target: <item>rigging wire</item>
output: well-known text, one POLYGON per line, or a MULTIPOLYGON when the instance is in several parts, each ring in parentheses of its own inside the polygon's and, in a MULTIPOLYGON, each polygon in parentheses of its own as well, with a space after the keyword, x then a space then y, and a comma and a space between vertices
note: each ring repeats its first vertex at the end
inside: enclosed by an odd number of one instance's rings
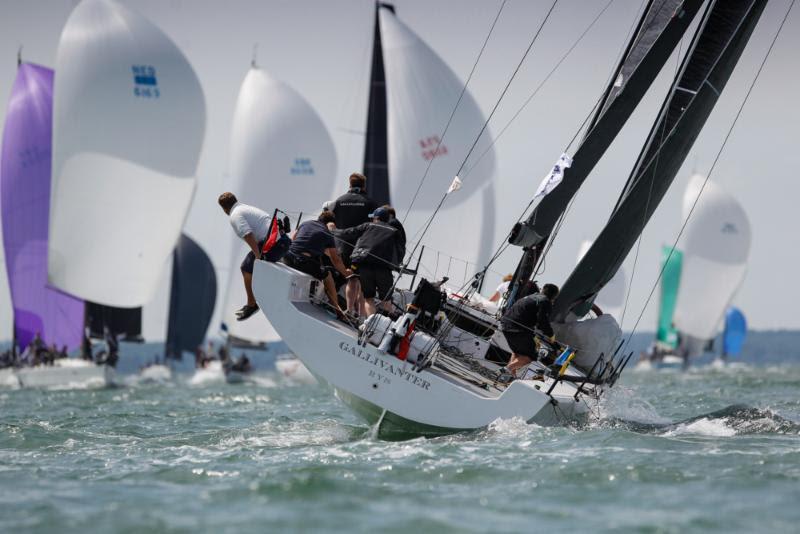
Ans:
POLYGON ((463 175, 467 177, 483 158, 494 146, 506 131, 544 86, 573 51, 591 29, 608 9, 615 0, 609 0, 605 6, 595 17, 560 59, 518 109, 511 118, 494 138, 486 149, 482 152, 471 166, 463 175))
MULTIPOLYGON (((461 172, 487 127, 489 123, 522 66, 557 4, 559 0, 554 0, 546 15, 533 36, 526 50, 508 80, 504 88, 495 103, 490 113, 484 122, 474 141, 455 174, 456 178, 461 172)), ((420 231, 417 232, 412 240, 419 234, 419 240, 417 246, 429 229, 433 221, 443 205, 449 193, 445 193, 440 200, 437 206, 427 220, 420 231)))
POLYGON ((622 353, 625 353, 630 342, 664 273, 667 264, 671 258, 683 233, 712 174, 720 158, 748 100, 757 82, 794 5, 796 0, 792 0, 768 49, 751 83, 728 131, 716 155, 690 210, 677 235, 649 293, 644 305, 624 346, 622 353))
MULTIPOLYGON (((508 0, 503 0, 491 25, 488 33, 483 43, 470 72, 465 82, 441 135, 439 137, 433 154, 438 154, 439 150, 459 106, 462 101, 471 80, 502 12, 508 0)), ((404 223, 412 208, 428 175, 433 162, 437 158, 433 157, 429 159, 424 173, 421 179, 401 222, 404 223)))
MULTIPOLYGON (((629 283, 624 304, 619 323, 620 328, 623 327, 631 290, 635 276, 644 230, 646 223, 646 216, 650 203, 652 195, 652 190, 660 159, 660 149, 655 160, 647 199, 644 211, 642 215, 643 222, 642 231, 638 236, 635 254, 629 283)), ((676 85, 678 82, 678 78, 680 70, 682 46, 683 46, 683 37, 679 44, 678 52, 676 56, 676 64, 674 78, 676 85)), ((661 129, 659 145, 663 145, 664 137, 666 130, 667 122, 665 119, 661 129)), ((687 54, 692 53, 687 50, 687 54)), ((672 92, 674 96, 674 88, 672 92)))

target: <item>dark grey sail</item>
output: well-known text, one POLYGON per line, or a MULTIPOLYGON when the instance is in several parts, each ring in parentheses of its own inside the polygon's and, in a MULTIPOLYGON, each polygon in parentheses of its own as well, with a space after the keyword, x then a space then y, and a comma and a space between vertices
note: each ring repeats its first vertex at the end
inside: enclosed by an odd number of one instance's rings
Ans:
POLYGON ((727 0, 711 2, 641 153, 615 210, 598 237, 565 283, 554 307, 554 318, 564 320, 568 312, 574 311, 579 317, 587 313, 595 296, 613 276, 639 236, 669 187, 714 107, 751 35, 767 2, 763 0, 727 0))
POLYGON ((387 99, 385 73, 381 40, 380 21, 380 9, 389 9, 393 14, 395 9, 392 5, 378 2, 376 6, 371 72, 363 171, 368 180, 368 186, 369 196, 380 204, 390 204, 389 170, 388 166, 387 99))
POLYGON ((89 329, 90 337, 103 340, 106 327, 113 335, 121 337, 123 341, 134 342, 144 342, 141 334, 142 324, 142 308, 119 308, 86 301, 86 325, 89 329))
POLYGON ((649 3, 600 103, 586 135, 573 155, 573 165, 565 170, 563 180, 556 188, 543 198, 525 221, 515 227, 509 241, 526 249, 512 284, 512 294, 516 292, 515 288, 530 278, 539 253, 575 194, 619 133, 671 55, 702 5, 702 0, 654 0, 649 3))
POLYGON ((210 259, 200 246, 183 233, 173 253, 173 263, 167 338, 165 345, 165 356, 176 359, 181 359, 183 352, 192 352, 203 343, 215 307, 217 286, 215 271, 210 259))

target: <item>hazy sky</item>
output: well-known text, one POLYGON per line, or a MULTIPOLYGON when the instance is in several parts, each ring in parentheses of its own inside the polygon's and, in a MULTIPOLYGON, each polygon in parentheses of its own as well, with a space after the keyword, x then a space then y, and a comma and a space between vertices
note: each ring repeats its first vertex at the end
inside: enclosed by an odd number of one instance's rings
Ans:
MULTIPOLYGON (((321 114, 336 143, 343 186, 348 173, 361 168, 364 137, 352 132, 364 130, 374 7, 372 0, 288 0, 258 1, 122 0, 127 5, 151 19, 177 43, 196 70, 205 91, 208 121, 195 199, 185 230, 208 251, 219 271, 221 286, 226 279, 231 228, 214 202, 226 183, 231 118, 239 88, 258 42, 258 64, 302 93, 321 114)), ((754 230, 748 276, 735 300, 745 311, 753 328, 799 328, 800 314, 794 313, 800 294, 796 277, 800 255, 795 218, 800 187, 795 175, 800 165, 796 128, 800 121, 800 66, 796 55, 800 38, 800 10, 793 11, 712 176, 744 204, 754 230)), ((642 1, 616 1, 497 143, 497 240, 503 237, 599 96, 642 1)), ((733 76, 673 186, 644 232, 624 327, 632 327, 657 276, 661 244, 673 242, 680 225, 681 196, 692 171, 707 172, 787 8, 790 0, 771 0, 733 76)), ((594 238, 606 220, 655 117, 677 60, 673 58, 657 83, 581 191, 549 257, 543 280, 562 283, 573 266, 581 240, 594 238)), ((463 80, 467 77, 501 1, 497 0, 397 0, 397 15, 432 47, 463 80)), ((64 0, 0 0, 0 119, 2 123, 15 73, 17 48, 23 44, 23 59, 53 67, 60 31, 76 1, 64 0)), ((605 0, 561 0, 489 126, 495 136, 605 4, 605 0)), ((509 0, 469 87, 487 115, 551 3, 540 0, 509 0)), ((166 269, 160 300, 145 308, 145 336, 153 340, 164 338, 168 292, 166 269)), ((7 284, 0 281, 0 339, 9 339, 12 322, 7 284)), ((640 330, 654 330, 658 293, 645 311, 640 330)), ((498 272, 511 271, 519 253, 511 248, 495 267, 498 272)), ((633 253, 625 263, 629 277, 633 270, 633 253)), ((210 333, 217 333, 218 309, 210 333)))

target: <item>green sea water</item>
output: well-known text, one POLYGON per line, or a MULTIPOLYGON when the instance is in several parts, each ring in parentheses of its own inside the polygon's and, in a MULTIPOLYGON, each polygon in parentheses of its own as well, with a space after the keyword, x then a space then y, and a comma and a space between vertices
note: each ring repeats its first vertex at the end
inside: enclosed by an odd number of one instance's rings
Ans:
POLYGON ((800 512, 800 366, 704 368, 688 373, 628 372, 606 398, 590 424, 579 428, 543 428, 515 420, 497 421, 486 430, 438 438, 393 442, 381 441, 325 388, 291 385, 266 372, 252 385, 212 383, 192 387, 184 374, 171 383, 139 385, 129 377, 126 386, 105 390, 0 390, 0 532, 165 532, 408 531, 577 532, 631 531, 646 532, 798 532, 800 512))

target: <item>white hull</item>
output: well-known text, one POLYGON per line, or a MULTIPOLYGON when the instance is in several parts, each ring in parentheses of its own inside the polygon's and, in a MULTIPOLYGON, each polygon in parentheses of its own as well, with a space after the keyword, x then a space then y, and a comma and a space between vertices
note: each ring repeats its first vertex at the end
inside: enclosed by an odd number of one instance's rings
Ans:
POLYGON ((73 388, 105 388, 113 385, 115 376, 114 369, 106 365, 97 365, 93 363, 75 359, 58 360, 51 366, 40 366, 20 368, 15 371, 20 387, 27 388, 46 388, 50 389, 73 388))
POLYGON ((318 383, 317 380, 300 359, 296 358, 283 358, 276 360, 275 365, 276 369, 282 377, 292 382, 300 384, 313 385, 318 383))
POLYGON ((20 387, 19 381, 13 368, 4 368, 0 370, 0 388, 13 388, 15 389, 20 387))
POLYGON ((219 360, 212 360, 203 368, 197 369, 192 377, 189 381, 190 385, 196 386, 200 386, 218 383, 226 382, 230 384, 238 384, 246 382, 250 380, 249 373, 243 373, 235 371, 225 371, 222 364, 219 360))
POLYGON ((260 307, 292 352, 298 356, 313 374, 331 384, 340 398, 370 422, 381 422, 378 433, 437 434, 484 428, 499 418, 521 418, 529 422, 551 424, 585 416, 590 408, 584 395, 575 400, 576 385, 560 381, 549 396, 545 392, 551 387, 552 381, 517 380, 501 390, 488 391, 459 380, 434 367, 416 372, 411 364, 381 352, 373 345, 359 346, 353 330, 340 323, 309 301, 311 278, 283 265, 257 261, 254 273, 254 291, 260 307))

